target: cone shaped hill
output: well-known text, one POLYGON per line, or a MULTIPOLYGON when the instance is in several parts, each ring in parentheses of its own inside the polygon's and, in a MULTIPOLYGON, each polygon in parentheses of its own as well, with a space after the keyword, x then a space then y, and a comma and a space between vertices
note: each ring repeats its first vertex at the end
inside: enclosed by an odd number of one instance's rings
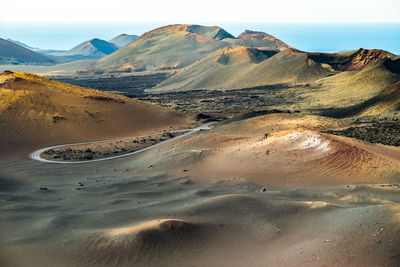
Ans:
POLYGON ((279 53, 275 51, 265 51, 252 48, 238 47, 236 48, 224 48, 219 50, 199 61, 185 68, 178 73, 149 91, 150 92, 160 92, 190 90, 205 89, 237 89, 254 87, 268 84, 289 83, 310 82, 328 75, 329 71, 316 62, 308 58, 308 54, 292 49, 287 49, 279 53))
MULTIPOLYGON (((368 106, 373 106, 382 100, 392 104, 383 106, 393 109, 397 108, 398 90, 400 82, 400 58, 388 52, 380 50, 370 50, 360 49, 352 52, 328 54, 303 52, 290 48, 281 52, 271 51, 264 51, 252 48, 238 47, 236 48, 223 48, 185 68, 173 76, 148 91, 154 93, 196 90, 228 90, 261 87, 267 85, 283 84, 289 86, 300 86, 309 88, 302 96, 303 100, 298 108, 314 108, 319 109, 352 107, 352 113, 359 112, 368 106), (389 96, 396 96, 397 91, 397 97, 393 98, 389 96)), ((369 111, 375 113, 379 111, 369 111)))
POLYGON ((84 88, 55 81, 32 74, 7 71, 0 75, 0 132, 1 144, 0 151, 21 151, 25 153, 39 147, 61 143, 110 139, 112 138, 132 136, 176 128, 187 127, 192 123, 191 117, 182 113, 114 94, 84 88))
POLYGON ((74 59, 97 59, 103 57, 112 53, 118 50, 119 46, 115 44, 101 39, 94 38, 84 42, 76 46, 65 52, 54 53, 54 55, 68 57, 74 59))

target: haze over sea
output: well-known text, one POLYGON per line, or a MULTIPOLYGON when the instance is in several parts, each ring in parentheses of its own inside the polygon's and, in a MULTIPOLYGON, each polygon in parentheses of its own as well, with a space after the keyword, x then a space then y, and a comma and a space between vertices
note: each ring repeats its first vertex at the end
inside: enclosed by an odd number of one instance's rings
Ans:
MULTIPOLYGON (((315 24, 259 24, 237 23, 233 24, 215 23, 214 25, 221 26, 229 32, 236 36, 247 29, 262 31, 275 36, 290 45, 298 49, 306 51, 336 52, 354 50, 360 48, 374 48, 383 49, 398 55, 400 55, 400 24, 315 24)), ((122 33, 133 34, 140 35, 145 32, 164 25, 164 24, 74 24, 67 25, 65 24, 54 25, 42 24, 33 24, 29 25, 21 24, 0 24, 0 38, 9 38, 23 42, 31 46, 47 49, 69 49, 78 44, 86 40, 93 38, 98 38, 107 40, 122 33)))

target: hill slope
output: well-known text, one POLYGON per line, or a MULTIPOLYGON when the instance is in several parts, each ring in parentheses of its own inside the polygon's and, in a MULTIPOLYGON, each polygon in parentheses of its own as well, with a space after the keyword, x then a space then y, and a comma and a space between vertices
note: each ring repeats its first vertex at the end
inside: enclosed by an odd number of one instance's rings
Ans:
POLYGON ((56 63, 57 61, 54 59, 38 53, 9 41, 0 38, 0 64, 4 65, 5 64, 30 64, 47 65, 56 63))
POLYGON ((351 116, 384 115, 385 112, 394 112, 400 109, 400 58, 382 58, 364 68, 360 71, 342 72, 333 76, 322 79, 313 85, 320 90, 304 95, 305 99, 304 105, 313 108, 327 109, 328 115, 341 116, 351 116))
POLYGON ((219 50, 199 61, 194 63, 160 84, 154 88, 150 89, 149 92, 159 92, 188 90, 211 89, 237 89, 261 86, 270 84, 293 83, 300 83, 309 82, 324 77, 330 73, 318 63, 308 58, 308 54, 303 52, 291 49, 287 49, 279 53, 272 51, 264 51, 242 47, 232 48, 224 48, 219 50))
POLYGON ((116 45, 121 48, 127 45, 138 38, 140 36, 135 35, 121 34, 109 40, 108 42, 112 43, 116 45))
POLYGON ((154 105, 117 95, 70 85, 27 73, 14 72, 4 72, 0 77, 0 151, 20 151, 29 152, 33 149, 52 144, 107 139, 126 136, 133 136, 151 132, 155 132, 165 129, 187 126, 191 123, 191 119, 181 113, 154 105))
POLYGON ((95 59, 103 57, 117 51, 119 47, 112 43, 99 39, 96 38, 89 40, 82 43, 65 52, 58 53, 54 53, 54 55, 61 56, 73 57, 79 59, 95 59))

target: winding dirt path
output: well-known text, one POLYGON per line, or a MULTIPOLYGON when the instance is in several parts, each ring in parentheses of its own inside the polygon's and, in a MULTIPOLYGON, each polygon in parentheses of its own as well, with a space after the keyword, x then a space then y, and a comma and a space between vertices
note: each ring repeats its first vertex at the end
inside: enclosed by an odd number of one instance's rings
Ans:
POLYGON ((165 141, 160 142, 154 145, 146 147, 145 148, 128 153, 110 157, 98 159, 78 161, 58 161, 45 159, 40 156, 45 151, 56 148, 71 146, 92 144, 110 142, 125 140, 136 138, 147 137, 155 135, 162 134, 162 132, 150 134, 150 135, 137 136, 125 138, 106 140, 87 142, 77 143, 58 145, 47 147, 37 150, 33 152, 29 155, 31 159, 36 160, 42 162, 50 163, 71 164, 79 164, 95 162, 115 159, 124 157, 140 153, 151 149, 160 145, 180 139, 192 134, 201 130, 207 130, 211 128, 209 126, 214 122, 210 122, 202 125, 198 127, 191 129, 185 129, 170 131, 172 133, 180 132, 184 132, 188 131, 188 132, 179 136, 170 139, 165 141))

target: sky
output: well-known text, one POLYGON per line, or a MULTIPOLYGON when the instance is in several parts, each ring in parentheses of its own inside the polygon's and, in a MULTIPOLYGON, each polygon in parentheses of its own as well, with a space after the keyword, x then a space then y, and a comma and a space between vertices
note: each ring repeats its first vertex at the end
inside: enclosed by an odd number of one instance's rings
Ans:
POLYGON ((400 0, 271 0, 231 0, 227 1, 215 0, 198 0, 194 1, 188 0, 119 0, 57 0, 19 0, 17 1, 8 1, 6 5, 2 5, 0 17, 0 22, 5 23, 15 22, 20 23, 158 23, 270 23, 291 23, 295 22, 304 23, 313 22, 336 23, 384 22, 389 23, 400 22, 400 0))
POLYGON ((303 50, 329 52, 350 50, 360 48, 379 48, 400 54, 400 0, 240 0, 223 1, 219 0, 115 0, 111 1, 99 0, 19 0, 17 1, 8 1, 7 5, 3 5, 0 14, 0 38, 9 38, 24 42, 31 46, 46 49, 69 49, 84 41, 92 38, 109 39, 122 33, 141 35, 145 32, 168 24, 186 24, 219 25, 236 36, 246 29, 264 31, 277 37, 292 46, 303 50))

